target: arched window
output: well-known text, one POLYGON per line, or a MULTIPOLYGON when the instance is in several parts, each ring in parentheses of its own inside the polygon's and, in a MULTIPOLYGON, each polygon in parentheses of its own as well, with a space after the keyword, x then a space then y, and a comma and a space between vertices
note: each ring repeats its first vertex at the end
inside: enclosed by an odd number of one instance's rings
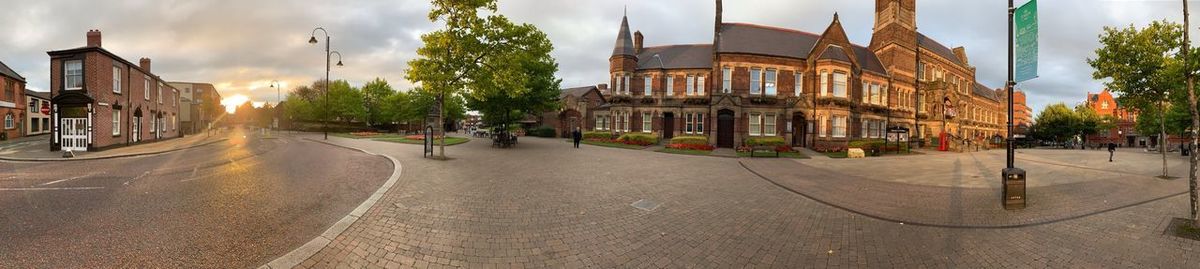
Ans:
POLYGON ((7 129, 14 129, 15 127, 14 117, 13 114, 9 113, 5 115, 4 120, 4 128, 7 129))

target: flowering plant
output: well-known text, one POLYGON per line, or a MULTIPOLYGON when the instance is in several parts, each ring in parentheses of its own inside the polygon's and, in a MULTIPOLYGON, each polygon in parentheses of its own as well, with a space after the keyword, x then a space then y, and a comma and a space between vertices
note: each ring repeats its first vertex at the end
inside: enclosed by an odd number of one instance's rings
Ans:
POLYGON ((710 145, 692 144, 669 144, 665 148, 684 150, 691 150, 710 151, 716 148, 710 145))

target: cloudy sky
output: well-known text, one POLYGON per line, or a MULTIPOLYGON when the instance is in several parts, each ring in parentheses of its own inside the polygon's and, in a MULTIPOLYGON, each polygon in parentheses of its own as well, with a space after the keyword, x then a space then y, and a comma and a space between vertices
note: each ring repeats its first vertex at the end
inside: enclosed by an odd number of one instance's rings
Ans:
MULTIPOLYGON (((346 67, 333 69, 332 77, 359 85, 380 76, 400 90, 413 86, 403 79, 406 62, 414 57, 420 35, 440 27, 427 19, 429 0, 395 0, 391 1, 241 0, 0 0, 0 25, 4 25, 5 38, 0 38, 0 59, 29 80, 29 89, 48 90, 49 62, 46 51, 84 46, 87 29, 101 29, 105 48, 133 62, 142 57, 153 58, 153 72, 171 81, 212 82, 225 97, 240 95, 257 102, 275 102, 277 91, 266 86, 271 80, 280 80, 286 90, 323 76, 323 44, 307 44, 311 29, 322 25, 333 37, 333 49, 343 53, 346 67)), ((711 42, 714 1, 694 0, 562 0, 500 0, 500 13, 515 21, 534 24, 551 37, 564 86, 591 85, 607 81, 607 63, 624 7, 628 9, 632 29, 644 32, 647 46, 711 42)), ((1099 45, 1096 39, 1103 26, 1145 25, 1154 20, 1182 21, 1180 0, 1041 0, 1040 5, 1040 78, 1018 85, 1029 94, 1029 102, 1036 110, 1047 104, 1061 102, 1072 104, 1082 101, 1086 93, 1099 91, 1104 86, 1091 78, 1091 69, 1085 61, 1099 45)), ((1000 88, 1005 78, 1006 1, 918 0, 917 19, 920 30, 950 47, 965 46, 980 83, 1000 88)), ((744 0, 725 2, 725 21, 755 23, 821 33, 837 11, 852 42, 868 45, 873 23, 873 0, 822 1, 818 0, 744 0)))

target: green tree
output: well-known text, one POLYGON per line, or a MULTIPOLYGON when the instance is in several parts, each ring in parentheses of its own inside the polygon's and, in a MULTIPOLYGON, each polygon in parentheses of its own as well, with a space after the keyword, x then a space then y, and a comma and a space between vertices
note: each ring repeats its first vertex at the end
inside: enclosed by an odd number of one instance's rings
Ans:
POLYGON ((389 122, 389 116, 386 112, 385 105, 392 95, 396 94, 395 90, 389 85, 387 81, 381 78, 376 79, 364 85, 362 89, 364 100, 363 102, 366 109, 366 121, 368 125, 375 125, 389 122))
MULTIPOLYGON (((1157 111, 1159 120, 1164 118, 1165 102, 1171 90, 1181 90, 1183 74, 1180 61, 1175 57, 1182 44, 1182 27, 1178 24, 1163 20, 1154 22, 1142 29, 1138 29, 1131 25, 1126 28, 1105 27, 1099 38, 1103 46, 1095 51, 1097 57, 1086 60, 1094 69, 1093 78, 1107 80, 1105 84, 1111 90, 1119 94, 1121 103, 1137 109, 1146 115, 1145 111, 1157 111)), ((1168 177, 1168 171, 1165 147, 1165 143, 1159 143, 1162 156, 1162 177, 1168 177)), ((1160 135, 1165 138, 1165 121, 1160 121, 1160 135)))
POLYGON ((1075 125, 1073 129, 1084 141, 1085 145, 1088 142, 1087 137, 1108 129, 1101 128, 1103 123, 1103 118, 1096 113, 1091 107, 1082 104, 1075 107, 1075 125))
POLYGON ((1079 133, 1077 127, 1079 126, 1077 114, 1069 108, 1063 103, 1049 105, 1041 111, 1035 120, 1036 124, 1031 131, 1037 140, 1048 140, 1061 143, 1066 142, 1079 133))
MULTIPOLYGON (((539 79, 544 74, 527 69, 529 61, 546 61, 552 48, 546 35, 532 25, 512 23, 504 15, 496 14, 497 5, 495 0, 432 0, 433 7, 428 16, 432 22, 445 24, 443 29, 422 35, 423 46, 417 51, 419 57, 409 62, 409 68, 405 78, 421 84, 424 89, 437 93, 437 101, 443 107, 451 96, 469 96, 476 100, 490 102, 491 97, 503 95, 515 96, 531 92, 529 81, 539 79), (481 12, 488 13, 482 17, 481 12)), ((444 146, 439 146, 439 156, 445 158, 444 146)), ((444 113, 449 109, 440 109, 444 113)))

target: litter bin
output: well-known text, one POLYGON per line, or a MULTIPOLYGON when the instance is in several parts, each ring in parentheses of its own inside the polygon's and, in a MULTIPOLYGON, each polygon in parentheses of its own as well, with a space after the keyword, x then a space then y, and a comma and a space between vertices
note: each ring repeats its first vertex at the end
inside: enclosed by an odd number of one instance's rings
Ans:
POLYGON ((1023 209, 1026 207, 1026 173, 1023 169, 1017 168, 1007 168, 1002 171, 1003 181, 1002 205, 1006 210, 1023 209))

